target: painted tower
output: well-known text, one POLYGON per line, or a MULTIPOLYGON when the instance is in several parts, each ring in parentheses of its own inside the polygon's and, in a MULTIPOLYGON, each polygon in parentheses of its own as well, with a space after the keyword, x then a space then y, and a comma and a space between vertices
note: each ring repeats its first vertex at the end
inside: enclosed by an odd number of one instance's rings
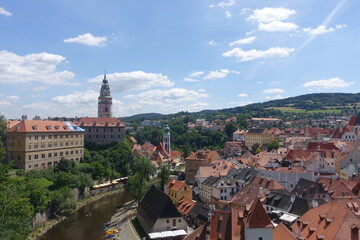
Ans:
POLYGON ((166 149, 169 154, 171 153, 170 140, 170 129, 168 125, 166 125, 164 129, 163 140, 163 145, 165 149, 166 149))
POLYGON ((111 93, 108 81, 106 78, 106 74, 104 74, 104 79, 102 80, 102 84, 100 92, 100 96, 98 98, 98 116, 99 118, 103 117, 107 117, 112 118, 112 98, 110 94, 111 93))

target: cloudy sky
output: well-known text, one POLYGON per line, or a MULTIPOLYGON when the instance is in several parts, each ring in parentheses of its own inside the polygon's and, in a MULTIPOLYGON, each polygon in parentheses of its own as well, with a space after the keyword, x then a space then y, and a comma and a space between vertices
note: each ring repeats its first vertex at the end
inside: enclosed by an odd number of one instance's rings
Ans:
POLYGON ((120 117, 149 112, 170 113, 208 109, 219 109, 316 92, 359 92, 360 60, 360 33, 359 0, 205 0, 131 0, 126 1, 110 0, 1 0, 0 6, 0 113, 9 118, 20 118, 23 113, 32 118, 35 114, 45 118, 49 116, 97 116, 97 99, 105 68, 112 92, 114 115, 120 117))

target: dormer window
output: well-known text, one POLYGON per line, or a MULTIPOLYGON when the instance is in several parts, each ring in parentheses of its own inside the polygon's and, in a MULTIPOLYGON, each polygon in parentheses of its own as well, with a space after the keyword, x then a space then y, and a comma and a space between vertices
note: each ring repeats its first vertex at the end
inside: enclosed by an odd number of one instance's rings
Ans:
POLYGON ((56 128, 54 129, 59 130, 60 128, 60 126, 58 125, 54 127, 56 128))
POLYGON ((51 126, 49 125, 47 125, 46 128, 47 130, 51 130, 51 126))
POLYGON ((68 126, 65 126, 63 127, 65 131, 66 130, 68 129, 68 126))
POLYGON ((37 125, 33 125, 32 128, 34 130, 38 130, 38 126, 37 125))

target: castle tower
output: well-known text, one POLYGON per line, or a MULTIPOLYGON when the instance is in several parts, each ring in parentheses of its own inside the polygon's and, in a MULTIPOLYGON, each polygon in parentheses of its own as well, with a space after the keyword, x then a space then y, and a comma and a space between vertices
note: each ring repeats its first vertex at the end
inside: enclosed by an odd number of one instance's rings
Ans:
POLYGON ((166 149, 169 154, 171 153, 170 140, 170 129, 168 125, 166 125, 164 129, 163 140, 163 145, 165 149, 166 149))
POLYGON ((98 98, 98 116, 99 118, 103 117, 107 117, 112 118, 112 98, 110 94, 111 93, 108 81, 106 78, 106 74, 104 74, 104 78, 102 82, 102 85, 100 91, 100 95, 98 98))

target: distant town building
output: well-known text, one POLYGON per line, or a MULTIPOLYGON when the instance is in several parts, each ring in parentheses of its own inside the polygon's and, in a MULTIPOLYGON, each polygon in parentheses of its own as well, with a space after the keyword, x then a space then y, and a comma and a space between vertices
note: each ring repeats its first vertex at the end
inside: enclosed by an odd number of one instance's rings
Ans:
POLYGON ((25 170, 26 171, 33 169, 44 169, 56 165, 62 157, 63 158, 70 159, 79 162, 83 156, 84 150, 84 130, 71 122, 31 120, 24 120, 13 126, 7 131, 7 144, 8 160, 14 163, 15 166, 25 170))
POLYGON ((104 117, 96 118, 87 117, 83 118, 79 118, 77 123, 81 128, 85 129, 85 141, 90 142, 101 145, 108 144, 115 142, 119 142, 124 140, 125 134, 125 126, 121 120, 117 118, 104 117))
POLYGON ((188 182, 194 182, 195 180, 195 175, 196 175, 199 168, 199 167, 204 165, 215 161, 220 160, 220 155, 215 151, 210 151, 206 150, 208 151, 200 151, 191 153, 185 160, 185 180, 188 182))
POLYGON ((256 128, 258 129, 249 129, 245 136, 245 144, 248 149, 252 149, 250 148, 255 144, 259 144, 260 147, 272 141, 279 139, 279 136, 281 132, 278 128, 262 129, 256 128))
POLYGON ((170 129, 168 125, 166 125, 164 129, 163 140, 163 145, 166 151, 170 154, 171 154, 171 150, 170 133, 170 129))

